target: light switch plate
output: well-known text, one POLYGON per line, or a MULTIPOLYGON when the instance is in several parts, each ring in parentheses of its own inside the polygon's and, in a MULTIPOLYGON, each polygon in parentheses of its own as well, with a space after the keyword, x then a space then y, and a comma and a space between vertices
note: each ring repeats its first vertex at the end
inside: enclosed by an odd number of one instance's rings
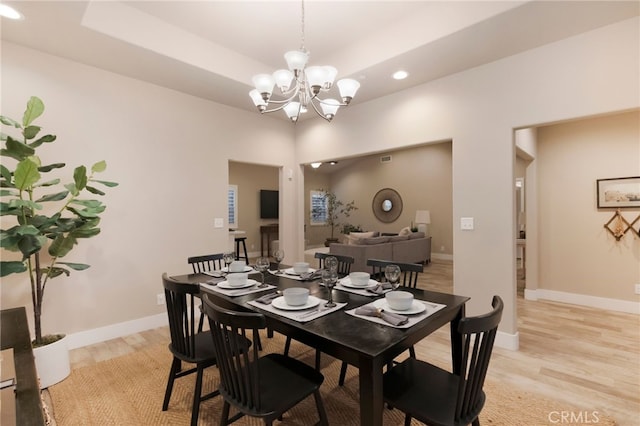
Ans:
POLYGON ((462 217, 460 220, 460 229, 463 230, 473 230, 474 228, 474 218, 472 217, 462 217))
POLYGON ((224 224, 223 218, 215 218, 214 221, 214 227, 217 228, 221 228, 225 225, 224 224))

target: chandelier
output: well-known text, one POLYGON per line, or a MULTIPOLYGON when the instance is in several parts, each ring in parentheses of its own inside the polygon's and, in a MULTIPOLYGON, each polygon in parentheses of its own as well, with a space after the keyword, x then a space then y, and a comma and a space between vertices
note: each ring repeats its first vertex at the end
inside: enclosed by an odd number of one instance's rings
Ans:
POLYGON ((256 74, 252 79, 255 89, 248 93, 261 114, 283 110, 291 121, 296 123, 301 113, 307 112, 310 106, 319 116, 330 122, 333 118, 340 106, 348 106, 360 86, 359 82, 353 79, 340 79, 336 84, 339 90, 341 102, 333 98, 320 98, 319 95, 328 93, 333 86, 337 73, 337 69, 331 66, 306 66, 309 58, 309 53, 304 47, 305 34, 304 27, 305 17, 304 0, 303 0, 301 17, 301 50, 285 52, 284 56, 289 69, 280 69, 271 74, 256 74), (281 99, 272 99, 273 89, 277 85, 281 99))

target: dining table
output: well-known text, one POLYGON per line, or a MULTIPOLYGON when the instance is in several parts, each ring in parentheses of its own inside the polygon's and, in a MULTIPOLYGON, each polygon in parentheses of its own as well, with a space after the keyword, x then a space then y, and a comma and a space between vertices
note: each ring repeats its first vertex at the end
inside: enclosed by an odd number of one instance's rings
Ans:
MULTIPOLYGON (((268 330, 280 333, 358 368, 359 384, 360 425, 381 426, 383 422, 383 367, 424 338, 444 326, 450 326, 452 366, 460 365, 462 353, 462 337, 457 331, 459 320, 465 316, 465 305, 469 298, 462 296, 420 289, 400 288, 412 292, 416 300, 431 302, 434 306, 441 305, 439 310, 408 326, 396 327, 353 315, 353 310, 385 297, 377 294, 367 295, 332 289, 333 301, 339 304, 341 308, 312 319, 300 320, 282 315, 273 309, 263 309, 255 300, 266 294, 292 287, 308 287, 311 296, 327 300, 329 290, 318 280, 302 280, 298 277, 265 272, 265 281, 270 288, 241 295, 225 295, 211 288, 217 283, 209 274, 188 274, 172 276, 176 281, 192 283, 210 283, 200 286, 202 293, 213 293, 231 303, 239 309, 261 312, 266 318, 268 330)), ((261 281, 260 272, 250 273, 249 278, 261 281)))

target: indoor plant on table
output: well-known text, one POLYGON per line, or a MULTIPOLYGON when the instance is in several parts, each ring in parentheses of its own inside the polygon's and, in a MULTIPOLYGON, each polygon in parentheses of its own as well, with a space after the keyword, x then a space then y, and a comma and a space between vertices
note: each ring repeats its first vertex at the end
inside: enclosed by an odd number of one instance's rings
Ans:
POLYGON ((334 230, 341 225, 338 221, 340 216, 349 217, 352 211, 358 209, 355 205, 355 201, 352 201, 345 203, 338 199, 334 192, 325 190, 318 190, 324 194, 325 204, 323 211, 317 208, 314 208, 311 213, 314 218, 318 219, 326 211, 326 223, 330 228, 330 237, 326 239, 325 246, 329 247, 331 243, 338 242, 338 238, 334 238, 334 230))
POLYGON ((87 264, 62 261, 78 243, 79 239, 92 237, 99 234, 100 215, 107 207, 99 200, 83 198, 86 194, 105 195, 96 185, 113 188, 117 183, 95 179, 94 175, 106 170, 106 163, 102 161, 95 163, 88 172, 85 166, 75 167, 72 182, 62 182, 60 178, 44 179, 46 173, 65 167, 65 163, 42 164, 36 152, 38 148, 51 144, 57 137, 49 134, 38 137, 41 128, 33 123, 44 111, 44 104, 38 97, 30 97, 21 122, 1 115, 0 122, 22 136, 16 138, 3 132, 1 136, 3 147, 0 153, 3 159, 0 169, 0 214, 3 219, 0 240, 2 249, 16 254, 7 256, 15 260, 1 260, 0 265, 0 277, 12 274, 25 274, 30 286, 34 317, 34 351, 42 388, 61 380, 69 374, 69 362, 66 344, 57 344, 65 335, 42 335, 41 321, 44 294, 50 280, 63 274, 68 276, 72 270, 80 271, 89 268, 87 264), (59 372, 51 371, 55 366, 42 367, 42 362, 58 359, 63 363, 59 372), (60 352, 52 355, 40 355, 39 348, 47 348, 60 345, 60 352), (7 164, 14 162, 13 167, 7 164))

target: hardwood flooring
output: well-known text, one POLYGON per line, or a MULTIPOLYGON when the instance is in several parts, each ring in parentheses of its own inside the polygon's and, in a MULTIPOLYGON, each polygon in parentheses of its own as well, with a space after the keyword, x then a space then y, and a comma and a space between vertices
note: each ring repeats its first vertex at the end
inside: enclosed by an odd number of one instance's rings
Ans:
MULTIPOLYGON (((640 316, 546 301, 526 301, 519 290, 518 305, 520 348, 517 352, 495 347, 488 373, 492 379, 500 380, 557 402, 557 412, 580 406, 584 411, 606 413, 616 419, 619 425, 640 425, 640 316)), ((71 351, 72 369, 132 352, 151 343, 169 342, 168 327, 162 327, 71 351)), ((416 345, 418 358, 446 366, 450 365, 450 351, 449 332, 446 326, 416 345)), ((419 284, 421 288, 450 293, 453 286, 452 261, 434 260, 421 276, 419 284)), ((351 375, 358 372, 354 369, 349 369, 351 375)))

